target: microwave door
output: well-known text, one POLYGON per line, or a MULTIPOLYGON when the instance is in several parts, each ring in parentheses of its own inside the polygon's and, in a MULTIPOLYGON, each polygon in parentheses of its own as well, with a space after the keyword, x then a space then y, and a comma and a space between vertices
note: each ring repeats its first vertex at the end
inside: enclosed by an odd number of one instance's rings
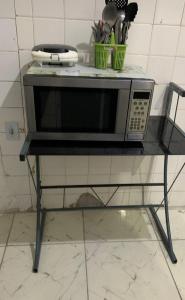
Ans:
POLYGON ((52 139, 64 139, 101 140, 116 140, 123 141, 124 139, 126 119, 126 112, 128 108, 128 103, 129 91, 124 89, 98 88, 60 87, 45 87, 39 86, 34 88, 34 105, 37 137, 52 139))
POLYGON ((115 131, 116 116, 117 104, 117 97, 118 91, 116 90, 105 89, 89 88, 84 89, 78 88, 74 88, 70 90, 66 89, 61 94, 61 114, 62 132, 84 133, 88 134, 95 133, 114 133, 115 131))
POLYGON ((130 100, 129 101, 130 95, 130 90, 128 89, 121 89, 119 90, 117 107, 116 120, 116 127, 115 131, 117 134, 121 134, 123 139, 125 138, 127 125, 128 111, 130 100))

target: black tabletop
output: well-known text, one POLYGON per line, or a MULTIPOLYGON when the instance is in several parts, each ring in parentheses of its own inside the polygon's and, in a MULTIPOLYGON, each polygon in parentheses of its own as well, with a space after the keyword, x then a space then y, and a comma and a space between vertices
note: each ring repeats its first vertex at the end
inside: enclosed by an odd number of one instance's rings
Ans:
POLYGON ((164 154, 173 155, 185 155, 185 135, 181 129, 176 126, 173 122, 165 117, 158 116, 156 117, 150 117, 149 121, 148 126, 147 134, 144 142, 106 142, 64 141, 53 141, 33 140, 35 139, 28 140, 27 147, 24 144, 21 154, 23 160, 25 153, 28 155, 135 155, 166 155, 164 154))

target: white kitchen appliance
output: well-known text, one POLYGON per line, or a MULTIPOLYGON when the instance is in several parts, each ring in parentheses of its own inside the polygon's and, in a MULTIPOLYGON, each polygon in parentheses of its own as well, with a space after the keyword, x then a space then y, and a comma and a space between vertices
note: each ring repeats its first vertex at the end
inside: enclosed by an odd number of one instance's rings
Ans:
POLYGON ((78 62, 78 54, 76 48, 67 45, 53 44, 43 44, 35 46, 32 50, 32 56, 34 61, 36 61, 41 64, 60 64, 64 65, 73 66, 78 62))

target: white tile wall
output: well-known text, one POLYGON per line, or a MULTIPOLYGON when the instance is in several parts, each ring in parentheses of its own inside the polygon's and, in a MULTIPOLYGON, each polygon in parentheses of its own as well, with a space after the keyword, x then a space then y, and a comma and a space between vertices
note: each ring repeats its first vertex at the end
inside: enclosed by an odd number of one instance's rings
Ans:
POLYGON ((30 0, 15 0, 15 5, 16 15, 19 16, 32 16, 32 1, 30 0))
POLYGON ((0 52, 0 81, 20 81, 19 69, 19 65, 18 54, 17 52, 0 52))
POLYGON ((11 176, 24 176, 28 175, 28 170, 26 162, 20 162, 18 156, 2 156, 2 161, 4 173, 4 175, 11 176))
POLYGON ((44 156, 41 159, 41 170, 42 174, 46 176, 48 175, 57 176, 61 175, 65 175, 65 157, 51 156, 52 157, 44 156))
POLYGON ((43 195, 43 203, 44 207, 49 208, 57 208, 62 206, 63 204, 63 197, 62 192, 61 194, 57 194, 47 195, 48 194, 43 195))
POLYGON ((1 176, 0 181, 0 187, 1 195, 5 194, 14 196, 15 195, 25 195, 29 194, 30 190, 29 189, 29 181, 28 176, 1 176))
POLYGON ((0 82, 0 107, 12 108, 15 107, 22 107, 22 99, 21 90, 21 86, 19 82, 0 82))
POLYGON ((80 157, 79 156, 77 160, 75 156, 68 156, 65 158, 66 168, 66 175, 87 175, 88 173, 88 157, 86 156, 80 157))
POLYGON ((184 0, 169 1, 167 0, 157 0, 157 3, 155 17, 155 24, 163 24, 180 25, 183 12, 184 4, 184 0))
POLYGON ((180 84, 185 84, 185 58, 179 57, 177 57, 175 61, 175 66, 173 76, 173 80, 174 82, 178 82, 180 84))
MULTIPOLYGON (((33 15, 36 17, 46 17, 51 18, 49 17, 58 18, 63 18, 64 16, 64 5, 63 0, 54 0, 50 1, 42 0, 32 0, 33 6, 33 15)), ((75 0, 74 2, 76 2, 75 0)), ((72 10, 72 7, 71 8, 72 10)))
POLYGON ((26 72, 29 65, 32 61, 31 50, 20 50, 19 52, 20 66, 21 76, 23 76, 26 72))
POLYGON ((151 113, 153 115, 159 115, 159 114, 163 115, 165 107, 163 99, 164 99, 167 87, 167 85, 159 84, 161 85, 156 85, 155 88, 152 102, 151 113))
POLYGON ((32 205, 31 196, 29 195, 0 195, 0 210, 3 212, 26 211, 32 209, 32 205))
MULTIPOLYGON (((138 14, 136 19, 136 23, 140 23, 153 24, 154 16, 155 12, 156 0, 137 0, 136 2, 138 3, 139 9, 138 14)), ((128 1, 131 2, 133 1, 128 1)))
POLYGON ((0 51, 16 51, 17 49, 17 41, 16 30, 15 19, 0 19, 0 51))
POLYGON ((0 133, 0 146, 1 154, 6 155, 16 155, 18 156, 20 154, 21 148, 25 138, 25 136, 24 134, 20 134, 20 140, 7 140, 6 135, 5 133, 0 133))
POLYGON ((0 17, 7 18, 14 18, 15 16, 14 4, 14 0, 0 0, 0 17))
POLYGON ((185 56, 185 27, 181 27, 180 31, 180 35, 177 51, 177 55, 180 56, 185 56))
POLYGON ((34 20, 34 34, 35 44, 50 43, 64 43, 64 20, 60 19, 56 19, 36 18, 34 20))
MULTIPOLYGON (((0 210, 16 209, 23 210, 29 209, 33 204, 35 208, 35 197, 33 193, 33 186, 29 184, 28 170, 25 163, 20 163, 18 157, 25 135, 20 133, 20 141, 8 141, 4 131, 4 122, 9 121, 17 121, 20 127, 24 127, 23 100, 23 93, 20 82, 31 60, 31 48, 35 45, 41 43, 65 43, 77 47, 83 61, 92 61, 92 41, 91 28, 93 21, 101 18, 105 0, 5 0, 0 0, 0 152, 1 156, 0 163, 0 210)), ((151 114, 156 115, 163 114, 163 100, 166 88, 169 82, 173 80, 177 83, 185 86, 185 0, 136 0, 139 6, 139 12, 129 32, 128 46, 126 58, 126 64, 139 65, 153 76, 157 83, 155 88, 151 114)), ((139 182, 149 180, 160 180, 163 173, 163 163, 161 157, 153 158, 149 157, 133 159, 133 157, 86 157, 42 157, 41 162, 42 175, 44 184, 77 184, 94 183, 139 182)), ((141 200, 141 190, 122 189, 113 199, 118 203, 134 203, 141 200)), ((185 191, 184 182, 185 171, 170 194, 170 205, 182 205, 184 196, 185 191)), ((63 190, 53 190, 44 192, 44 203, 49 207, 62 204, 63 190)), ((170 181, 174 178, 185 158, 174 157, 170 159, 169 169, 170 181)), ((72 189, 65 194, 68 205, 78 199, 81 193, 86 192, 88 189, 72 189)), ((161 197, 161 190, 147 189, 148 201, 158 201, 161 197)), ((178 113, 178 119, 181 124, 184 119, 185 106, 180 102, 180 113, 178 113)), ((110 189, 102 189, 98 191, 106 199, 110 193, 110 189)))
POLYGON ((127 54, 125 60, 125 64, 132 65, 138 65, 142 67, 145 72, 146 72, 147 69, 148 57, 147 55, 141 55, 127 54))
POLYGON ((111 163, 111 157, 108 156, 104 157, 100 156, 94 157, 96 156, 91 156, 89 159, 89 174, 95 175, 100 174, 108 174, 110 173, 111 163))
POLYGON ((79 1, 73 0, 65 0, 65 17, 68 19, 85 19, 89 20, 94 19, 95 9, 95 1, 89 0, 77 0, 79 1))
POLYGON ((178 40, 180 28, 179 26, 168 26, 158 25, 154 25, 153 29, 151 45, 151 55, 158 55, 171 56, 175 56, 178 40))
POLYGON ((95 19, 98 20, 102 18, 102 12, 105 5, 105 1, 103 0, 95 0, 95 19))
POLYGON ((24 130, 24 126, 23 109, 21 108, 0 108, 0 132, 6 132, 5 127, 5 122, 12 122, 10 121, 17 122, 19 127, 19 128, 23 128, 24 130))
POLYGON ((184 8, 183 14, 182 21, 181 25, 184 26, 185 24, 185 10, 184 8))
POLYGON ((69 44, 76 47, 80 50, 85 50, 85 51, 89 50, 90 46, 91 36, 92 32, 91 27, 93 25, 92 21, 80 20, 66 20, 65 25, 65 32, 66 44, 69 44), (82 33, 83 31, 83 35, 82 33))
POLYGON ((171 81, 173 72, 174 64, 174 57, 158 56, 151 56, 149 57, 148 70, 149 74, 151 74, 158 84, 167 84, 171 81))
POLYGON ((151 38, 152 29, 152 25, 148 24, 133 24, 131 27, 129 34, 128 41, 128 48, 127 50, 129 54, 139 54, 148 55, 149 53, 150 44, 151 38))
POLYGON ((24 17, 17 17, 16 20, 17 24, 18 40, 19 49, 32 49, 33 45, 34 45, 33 30, 33 23, 32 18, 24 17))

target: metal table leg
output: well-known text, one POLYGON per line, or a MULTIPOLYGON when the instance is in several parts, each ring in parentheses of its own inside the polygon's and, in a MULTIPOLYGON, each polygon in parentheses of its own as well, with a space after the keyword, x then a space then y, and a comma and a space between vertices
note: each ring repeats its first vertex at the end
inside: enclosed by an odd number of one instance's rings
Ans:
POLYGON ((157 211, 152 207, 151 206, 150 211, 153 217, 159 233, 163 242, 164 245, 169 255, 172 262, 173 263, 177 263, 177 259, 174 253, 173 248, 171 235, 170 222, 169 214, 168 199, 167 177, 168 173, 167 174, 168 168, 168 155, 165 155, 164 160, 164 205, 165 213, 166 225, 166 229, 167 235, 165 232, 157 214, 157 211))
MULTIPOLYGON (((132 208, 149 207, 151 213, 153 217, 159 233, 166 249, 173 263, 178 262, 174 253, 173 248, 171 236, 170 224, 168 202, 167 178, 168 164, 168 155, 165 155, 164 162, 164 183, 156 183, 150 184, 152 183, 142 184, 118 184, 116 190, 121 186, 129 186, 127 185, 133 186, 138 185, 143 187, 146 186, 164 186, 164 204, 154 205, 146 205, 144 204, 131 207, 132 208), (157 212, 160 207, 164 207, 165 211, 166 227, 167 235, 158 217, 157 212), (156 211, 156 206, 158 208, 156 211)), ((40 167, 39 156, 36 156, 36 183, 33 177, 31 168, 28 160, 29 169, 31 173, 37 196, 37 217, 36 224, 37 222, 36 229, 36 241, 35 254, 33 266, 33 272, 38 272, 41 249, 43 234, 46 215, 46 211, 57 211, 72 210, 66 207, 55 209, 43 209, 41 206, 42 189, 50 189, 55 188, 52 186, 42 186, 40 176, 40 167)), ((54 186, 60 188, 68 188, 75 187, 77 186, 54 186)), ((128 208, 131 206, 121 206, 119 209, 128 208)), ((118 208, 117 206, 111 206, 107 208, 114 208, 118 209, 118 208)), ((85 187, 91 187, 91 185, 85 185, 85 187)), ((113 198, 111 197, 108 202, 113 198)), ((106 186, 105 184, 100 186, 106 186)), ((113 194, 114 195, 115 191, 113 194)))
POLYGON ((42 197, 41 190, 40 169, 39 156, 36 156, 36 183, 37 201, 37 215, 36 234, 36 238, 35 255, 33 267, 33 272, 38 272, 39 260, 40 258, 41 246, 43 234, 45 219, 46 215, 46 211, 45 210, 41 210, 41 195, 42 197))

